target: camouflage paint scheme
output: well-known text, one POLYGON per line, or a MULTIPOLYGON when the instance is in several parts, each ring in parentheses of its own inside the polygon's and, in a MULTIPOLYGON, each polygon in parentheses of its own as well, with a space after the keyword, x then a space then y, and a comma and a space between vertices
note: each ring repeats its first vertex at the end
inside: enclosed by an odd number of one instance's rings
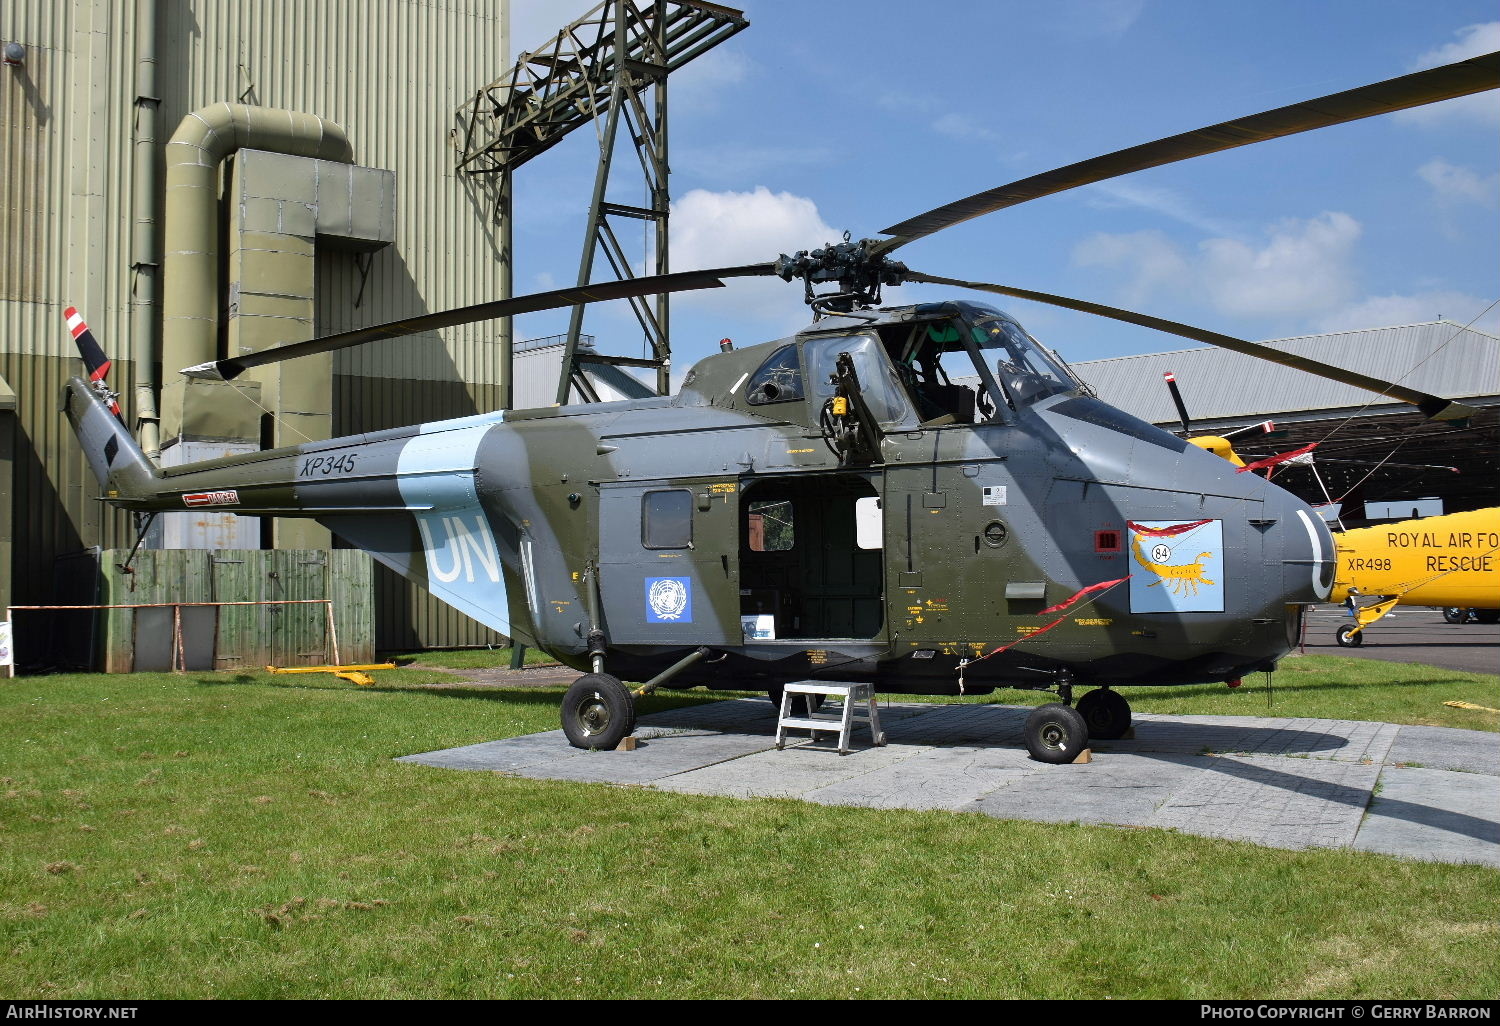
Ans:
POLYGON ((805 678, 872 681, 885 691, 958 693, 961 667, 965 691, 1078 684, 1155 685, 1229 680, 1274 665, 1298 637, 1302 605, 1328 598, 1334 547, 1324 523, 1287 491, 1095 399, 1070 379, 1066 391, 1030 401, 996 388, 994 374, 970 346, 981 384, 1003 398, 996 415, 969 423, 921 416, 893 366, 892 340, 937 324, 968 325, 1005 316, 985 306, 958 301, 826 317, 795 337, 710 356, 692 369, 677 396, 497 413, 343 438, 163 470, 151 466, 85 381, 71 381, 64 406, 111 503, 140 512, 212 503, 248 514, 310 517, 472 617, 581 669, 588 667, 589 583, 597 574, 599 626, 607 639, 606 670, 622 679, 647 680, 702 645, 713 653, 669 684, 754 689, 805 678), (747 496, 788 491, 878 495, 883 509, 880 579, 864 594, 881 623, 866 637, 749 639, 741 625, 747 496), (843 468, 824 441, 814 387, 833 367, 808 365, 814 343, 864 335, 885 341, 872 366, 896 385, 875 459, 843 468), (1172 574, 1153 568, 1131 525, 1217 523, 1222 543, 1172 574), (642 536, 642 500, 646 492, 679 489, 691 494, 691 547, 650 549, 642 536), (753 404, 747 393, 758 369, 788 344, 799 347, 806 398, 753 404), (1181 592, 1187 604, 1166 612, 1132 612, 1132 587, 1181 592), (1085 588, 1135 574, 1138 581, 1099 591, 1060 613, 1042 612, 1085 588), (665 580, 668 597, 656 605, 648 582, 665 580), (686 591, 691 611, 673 612, 686 591))

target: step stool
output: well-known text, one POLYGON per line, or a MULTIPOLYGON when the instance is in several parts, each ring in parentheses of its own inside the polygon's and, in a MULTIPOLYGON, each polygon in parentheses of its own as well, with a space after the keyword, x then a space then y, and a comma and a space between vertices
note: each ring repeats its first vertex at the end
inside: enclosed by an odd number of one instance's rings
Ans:
POLYGON ((875 746, 885 746, 886 738, 880 726, 878 712, 872 684, 812 682, 787 683, 783 689, 776 734, 776 749, 781 750, 785 748, 787 728, 810 730, 814 742, 820 733, 839 733, 838 751, 840 756, 848 754, 851 734, 857 725, 868 726, 875 746), (838 712, 825 712, 810 709, 813 694, 842 700, 842 709, 838 712), (809 715, 803 717, 791 716, 791 705, 795 695, 808 696, 809 715))

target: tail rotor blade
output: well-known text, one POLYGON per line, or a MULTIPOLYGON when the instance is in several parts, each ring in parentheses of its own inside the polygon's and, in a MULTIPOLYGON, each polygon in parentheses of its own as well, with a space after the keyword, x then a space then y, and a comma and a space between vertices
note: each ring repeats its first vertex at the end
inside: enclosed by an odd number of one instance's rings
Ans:
POLYGON ((1190 419, 1175 378, 1175 373, 1168 371, 1163 375, 1179 415, 1185 436, 1191 434, 1191 428, 1190 419))
POLYGON ((105 397, 112 411, 117 418, 121 416, 116 393, 109 391, 106 379, 112 363, 94 337, 81 315, 75 307, 69 306, 64 311, 65 321, 88 371, 89 381, 99 393, 105 397))

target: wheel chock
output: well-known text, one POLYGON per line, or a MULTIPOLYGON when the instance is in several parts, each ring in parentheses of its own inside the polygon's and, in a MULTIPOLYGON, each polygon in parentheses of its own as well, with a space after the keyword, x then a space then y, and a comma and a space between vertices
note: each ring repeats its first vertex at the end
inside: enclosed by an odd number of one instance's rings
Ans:
POLYGON ((1092 748, 1085 748, 1072 760, 1072 764, 1086 764, 1092 761, 1092 748))

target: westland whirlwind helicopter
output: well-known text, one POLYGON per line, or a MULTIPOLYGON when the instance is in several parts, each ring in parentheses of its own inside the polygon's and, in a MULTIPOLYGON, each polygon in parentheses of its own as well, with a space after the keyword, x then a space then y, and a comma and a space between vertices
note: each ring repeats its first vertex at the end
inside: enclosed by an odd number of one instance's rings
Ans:
POLYGON ((1059 698, 1031 713, 1024 736, 1033 758, 1071 762, 1091 737, 1118 738, 1130 727, 1130 707, 1114 688, 1231 681, 1274 665, 1296 642, 1305 605, 1328 598, 1335 570, 1335 545, 1324 523, 1290 492, 1097 399, 1069 368, 1004 312, 968 300, 881 307, 881 289, 915 281, 1011 296, 1103 315, 1265 358, 1417 404, 1429 417, 1459 419, 1473 412, 1442 398, 1184 324, 1060 296, 921 273, 889 258, 895 249, 982 214, 1151 167, 1500 86, 1500 54, 1490 54, 1121 150, 961 199, 885 229, 885 238, 843 242, 758 264, 658 275, 494 301, 225 359, 184 371, 230 379, 255 366, 479 320, 612 299, 724 286, 725 279, 771 275, 801 280, 815 320, 795 336, 711 355, 688 372, 678 394, 478 415, 162 469, 146 459, 99 389, 77 377, 66 387, 65 410, 110 503, 139 513, 210 506, 252 515, 310 517, 481 623, 586 672, 565 694, 561 722, 573 746, 611 749, 635 728, 630 680, 657 686, 771 690, 803 678, 869 683, 891 693, 986 694, 998 687, 1050 691, 1059 698))

